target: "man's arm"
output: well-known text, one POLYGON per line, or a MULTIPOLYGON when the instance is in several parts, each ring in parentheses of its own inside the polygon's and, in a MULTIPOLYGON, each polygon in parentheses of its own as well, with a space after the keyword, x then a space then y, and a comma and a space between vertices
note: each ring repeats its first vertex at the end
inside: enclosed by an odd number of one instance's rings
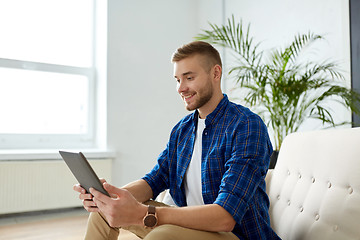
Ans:
POLYGON ((122 189, 125 189, 129 191, 134 197, 138 202, 142 203, 149 200, 153 197, 153 193, 151 188, 147 182, 145 180, 141 179, 136 181, 135 181, 128 184, 122 187, 122 189))
POLYGON ((172 208, 160 207, 156 210, 158 217, 159 225, 167 224, 171 224, 193 229, 216 232, 228 232, 232 231, 236 223, 234 219, 225 209, 220 206, 216 204, 207 204, 209 205, 194 206, 188 207, 172 208))
MULTIPOLYGON (((127 184, 122 188, 126 190, 133 195, 134 198, 139 202, 144 202, 150 199, 153 195, 151 187, 147 184, 147 182, 141 179, 134 182, 127 184)), ((72 188, 76 191, 80 193, 79 196, 83 203, 83 207, 89 212, 98 212, 97 206, 96 205, 93 201, 93 195, 89 193, 86 193, 86 190, 79 185, 81 184, 77 184, 72 188)), ((109 193, 113 198, 117 198, 117 194, 113 194, 109 193)), ((103 184, 107 181, 104 179, 100 179, 103 184)))
MULTIPOLYGON (((129 190, 118 188, 106 183, 104 184, 104 188, 112 195, 116 195, 116 198, 110 198, 94 189, 90 189, 94 197, 93 200, 97 207, 96 211, 101 212, 104 214, 110 226, 117 227, 131 225, 143 225, 143 219, 147 211, 147 206, 139 202, 130 191, 135 191, 136 192, 144 185, 140 182, 136 181, 136 182, 126 186, 129 190)), ((174 207, 157 207, 158 225, 170 224, 194 229, 217 232, 226 231, 231 231, 235 225, 235 221, 231 215, 226 210, 220 206, 215 204, 209 204, 209 205, 186 207, 172 208, 174 207)), ((136 195, 139 193, 133 193, 136 195)))

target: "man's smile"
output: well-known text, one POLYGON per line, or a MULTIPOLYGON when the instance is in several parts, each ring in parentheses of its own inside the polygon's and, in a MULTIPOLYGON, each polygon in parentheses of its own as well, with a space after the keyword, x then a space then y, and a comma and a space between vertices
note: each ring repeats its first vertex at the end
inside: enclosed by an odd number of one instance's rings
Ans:
POLYGON ((187 103, 191 101, 195 95, 195 92, 194 94, 182 95, 182 99, 183 98, 186 103, 187 101, 187 103))

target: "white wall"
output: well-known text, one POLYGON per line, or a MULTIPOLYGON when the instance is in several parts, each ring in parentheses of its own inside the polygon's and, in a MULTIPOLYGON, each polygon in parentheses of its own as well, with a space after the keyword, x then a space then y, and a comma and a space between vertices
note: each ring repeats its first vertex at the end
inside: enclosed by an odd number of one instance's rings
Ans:
POLYGON ((187 113, 176 91, 176 83, 174 79, 172 65, 170 61, 171 55, 177 47, 191 40, 198 30, 196 17, 197 13, 197 5, 191 0, 180 1, 172 0, 108 0, 109 21, 108 32, 108 146, 117 152, 117 157, 114 163, 113 176, 113 181, 117 186, 142 177, 155 163, 158 155, 165 148, 169 134, 174 124, 187 113))
MULTIPOLYGON (((201 29, 208 28, 207 22, 221 24, 225 18, 229 17, 233 14, 238 18, 242 18, 246 23, 251 22, 253 35, 259 40, 264 40, 264 47, 275 47, 289 42, 293 37, 295 33, 311 31, 321 34, 326 34, 327 41, 320 46, 317 55, 326 58, 334 58, 344 62, 344 69, 349 72, 349 59, 348 5, 346 1, 332 0, 305 0, 301 1, 289 0, 222 0, 151 0, 108 0, 108 47, 107 120, 108 128, 107 139, 109 147, 117 152, 113 173, 113 181, 117 186, 142 177, 155 163, 158 155, 166 145, 171 128, 186 112, 181 101, 176 92, 170 59, 171 55, 176 48, 185 43, 192 41, 194 36, 199 33, 201 29)), ((350 117, 349 113, 340 109, 338 116, 350 117)))

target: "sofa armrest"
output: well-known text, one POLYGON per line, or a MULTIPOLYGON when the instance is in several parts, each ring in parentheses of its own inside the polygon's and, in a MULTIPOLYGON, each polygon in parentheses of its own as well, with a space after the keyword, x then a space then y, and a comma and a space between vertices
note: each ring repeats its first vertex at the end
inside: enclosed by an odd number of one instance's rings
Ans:
POLYGON ((269 194, 269 192, 271 181, 272 175, 274 170, 273 169, 269 169, 265 178, 266 186, 266 193, 269 194))

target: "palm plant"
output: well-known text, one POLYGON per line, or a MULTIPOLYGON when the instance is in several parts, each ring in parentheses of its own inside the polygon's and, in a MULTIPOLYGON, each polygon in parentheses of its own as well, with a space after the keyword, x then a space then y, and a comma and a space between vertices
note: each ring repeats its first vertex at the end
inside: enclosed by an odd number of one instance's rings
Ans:
POLYGON ((333 126, 349 124, 349 122, 336 123, 328 106, 329 101, 336 101, 358 114, 359 110, 360 95, 345 86, 343 74, 338 69, 336 62, 326 61, 319 63, 311 61, 301 61, 300 56, 310 45, 324 38, 311 32, 297 35, 288 46, 266 52, 259 49, 260 43, 254 43, 254 39, 249 35, 250 29, 250 24, 244 30, 242 22, 236 23, 233 15, 225 25, 220 26, 210 23, 211 30, 205 30, 195 38, 204 41, 230 49, 235 54, 235 66, 230 68, 229 74, 235 77, 237 88, 246 89, 244 102, 255 110, 264 120, 268 127, 272 128, 274 132, 275 150, 279 150, 285 136, 298 130, 305 120, 312 118, 322 121, 323 126, 328 125, 333 126))

